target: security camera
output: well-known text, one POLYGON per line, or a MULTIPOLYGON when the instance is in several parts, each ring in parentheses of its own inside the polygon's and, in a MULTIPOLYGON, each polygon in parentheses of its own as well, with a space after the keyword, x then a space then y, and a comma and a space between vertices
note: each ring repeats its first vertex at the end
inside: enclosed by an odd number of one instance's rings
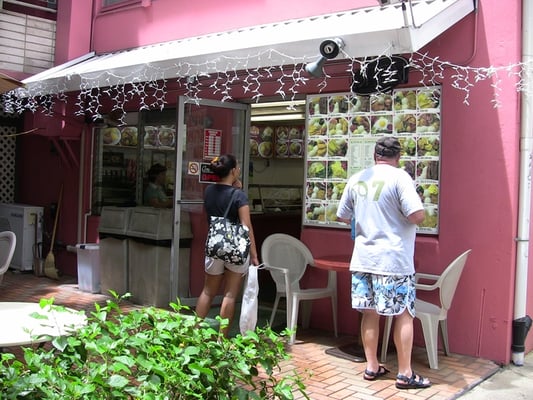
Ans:
POLYGON ((340 38, 331 39, 325 40, 321 43, 319 49, 322 56, 327 59, 334 59, 338 55, 340 51, 344 46, 344 42, 340 38))
POLYGON ((380 4, 380 6, 385 6, 400 3, 406 0, 378 0, 378 1, 380 4))

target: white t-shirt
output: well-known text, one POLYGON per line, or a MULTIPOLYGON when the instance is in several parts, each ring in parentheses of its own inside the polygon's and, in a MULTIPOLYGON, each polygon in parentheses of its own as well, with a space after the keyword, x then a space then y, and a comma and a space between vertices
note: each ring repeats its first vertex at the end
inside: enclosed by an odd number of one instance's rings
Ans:
POLYGON ((414 183, 410 176, 403 170, 386 164, 378 164, 352 176, 349 180, 342 195, 337 212, 338 218, 349 219, 355 216, 355 230, 356 236, 350 266, 351 271, 369 272, 384 275, 409 275, 414 274, 414 248, 416 233, 416 225, 409 222, 407 216, 423 208, 422 202, 415 189, 414 183))

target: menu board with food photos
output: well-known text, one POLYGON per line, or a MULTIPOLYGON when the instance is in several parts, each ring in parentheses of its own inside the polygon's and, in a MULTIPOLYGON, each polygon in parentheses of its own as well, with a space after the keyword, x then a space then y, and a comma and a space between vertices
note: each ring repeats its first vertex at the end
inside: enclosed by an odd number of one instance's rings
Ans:
POLYGON ((266 125, 262 126, 252 126, 250 133, 250 157, 268 158, 302 158, 304 150, 303 135, 304 137, 304 126, 298 125, 266 125))
POLYGON ((336 213, 339 200, 350 176, 374 164, 373 156, 375 143, 380 136, 394 136, 398 138, 402 146, 400 165, 413 179, 417 190, 424 204, 426 218, 417 228, 418 233, 431 234, 438 234, 440 155, 441 125, 441 86, 396 89, 389 93, 366 95, 347 93, 308 96, 306 104, 305 173, 306 180, 305 184, 306 194, 303 213, 303 224, 308 225, 330 227, 347 227, 337 220, 336 213))
POLYGON ((163 150, 166 149, 173 150, 175 145, 176 133, 176 129, 174 125, 148 125, 144 127, 144 148, 158 148, 163 150))

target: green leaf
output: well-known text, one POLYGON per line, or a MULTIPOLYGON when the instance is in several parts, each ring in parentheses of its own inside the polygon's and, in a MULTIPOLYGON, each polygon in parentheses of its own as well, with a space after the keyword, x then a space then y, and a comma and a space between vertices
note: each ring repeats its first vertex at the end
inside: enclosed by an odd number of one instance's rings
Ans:
POLYGON ((108 380, 109 387, 110 386, 114 388, 123 388, 130 382, 125 377, 118 375, 111 375, 108 380))

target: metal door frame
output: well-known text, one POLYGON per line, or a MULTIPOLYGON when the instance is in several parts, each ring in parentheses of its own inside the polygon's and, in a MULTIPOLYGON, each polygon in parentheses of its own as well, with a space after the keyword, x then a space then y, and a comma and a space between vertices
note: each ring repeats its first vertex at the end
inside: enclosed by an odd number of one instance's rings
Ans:
MULTIPOLYGON (((241 164, 246 167, 249 163, 249 145, 249 134, 251 119, 251 107, 247 104, 231 102, 225 102, 208 99, 191 99, 185 96, 179 96, 178 101, 176 131, 177 136, 176 141, 176 172, 174 190, 174 221, 173 237, 171 249, 171 297, 173 302, 178 297, 181 304, 189 306, 195 306, 197 297, 190 297, 190 290, 186 293, 179 293, 178 287, 180 279, 187 279, 190 283, 190 276, 188 271, 182 271, 179 264, 180 221, 181 209, 182 204, 203 204, 203 200, 182 200, 183 154, 186 139, 185 110, 186 104, 194 104, 200 106, 216 107, 244 111, 244 136, 240 142, 240 149, 234 149, 234 153, 238 159, 242 158, 241 164)), ((243 168, 243 173, 241 177, 243 185, 243 189, 247 191, 248 183, 248 179, 247 168, 243 168)), ((215 299, 213 303, 215 303, 220 299, 215 299)))

